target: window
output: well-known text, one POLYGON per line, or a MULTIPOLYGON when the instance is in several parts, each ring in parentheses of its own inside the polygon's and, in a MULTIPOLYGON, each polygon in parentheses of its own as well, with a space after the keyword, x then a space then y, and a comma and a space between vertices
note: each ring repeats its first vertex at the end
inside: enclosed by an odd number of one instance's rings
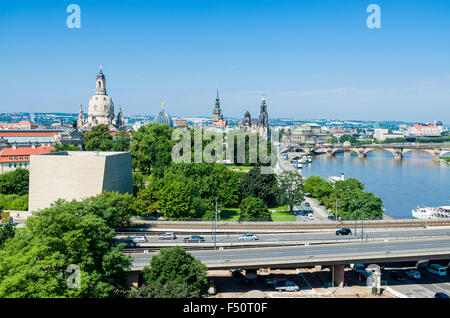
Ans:
POLYGON ((9 168, 13 167, 12 166, 11 162, 10 164, 9 162, 9 168))
POLYGON ((17 166, 17 163, 14 163, 14 168, 18 167, 17 166))

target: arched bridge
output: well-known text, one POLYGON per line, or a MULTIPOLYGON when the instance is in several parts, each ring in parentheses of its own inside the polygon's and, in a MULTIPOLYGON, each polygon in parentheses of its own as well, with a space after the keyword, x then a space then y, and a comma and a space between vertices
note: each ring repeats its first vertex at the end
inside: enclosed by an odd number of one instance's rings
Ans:
POLYGON ((420 151, 428 153, 436 160, 438 160, 443 156, 450 153, 450 144, 367 144, 359 146, 355 146, 339 144, 308 145, 283 144, 281 153, 293 153, 298 152, 307 155, 315 155, 325 153, 330 157, 335 155, 336 153, 344 151, 353 151, 357 153, 359 158, 365 158, 368 153, 375 150, 383 150, 392 153, 395 159, 402 159, 405 154, 411 151, 420 151))

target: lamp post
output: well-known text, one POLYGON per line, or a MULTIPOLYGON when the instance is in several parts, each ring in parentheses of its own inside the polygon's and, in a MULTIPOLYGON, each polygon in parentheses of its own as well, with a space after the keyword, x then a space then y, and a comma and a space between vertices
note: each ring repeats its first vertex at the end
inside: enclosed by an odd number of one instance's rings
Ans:
POLYGON ((364 239, 364 223, 363 225, 364 219, 364 204, 362 207, 362 242, 364 239))

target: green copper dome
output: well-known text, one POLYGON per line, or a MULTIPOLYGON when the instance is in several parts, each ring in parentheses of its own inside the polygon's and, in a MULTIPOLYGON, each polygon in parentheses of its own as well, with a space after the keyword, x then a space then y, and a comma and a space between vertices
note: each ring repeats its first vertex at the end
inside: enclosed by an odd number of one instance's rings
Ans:
POLYGON ((155 123, 162 124, 166 124, 170 126, 171 127, 173 127, 173 123, 171 118, 169 114, 164 110, 164 101, 161 106, 162 109, 156 117, 154 121, 155 123))

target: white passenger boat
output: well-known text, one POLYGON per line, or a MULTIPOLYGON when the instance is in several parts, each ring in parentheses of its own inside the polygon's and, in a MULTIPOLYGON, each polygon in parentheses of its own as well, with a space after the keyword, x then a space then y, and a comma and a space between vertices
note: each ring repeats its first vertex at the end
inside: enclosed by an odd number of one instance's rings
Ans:
POLYGON ((417 209, 412 210, 412 215, 414 218, 423 219, 435 219, 450 218, 450 206, 430 207, 426 207, 420 208, 418 205, 417 209))

